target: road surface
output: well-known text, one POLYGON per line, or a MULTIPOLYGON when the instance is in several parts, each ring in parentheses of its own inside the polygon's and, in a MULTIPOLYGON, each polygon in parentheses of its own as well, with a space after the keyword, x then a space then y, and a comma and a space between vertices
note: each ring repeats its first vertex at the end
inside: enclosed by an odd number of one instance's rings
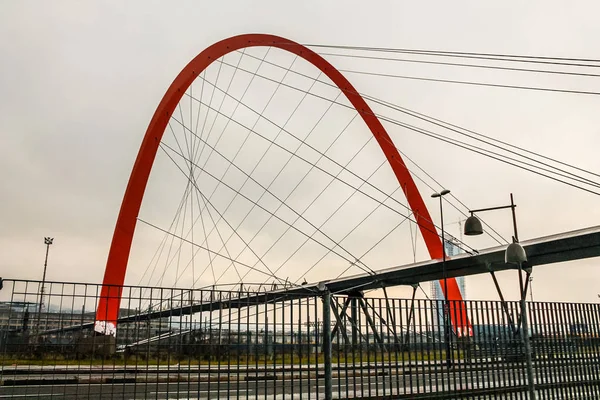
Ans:
MULTIPOLYGON (((137 374, 138 382, 106 383, 0 386, 0 399, 63 399, 67 400, 86 399, 94 400, 107 399, 244 399, 252 400, 265 399, 281 400, 286 399, 303 399, 311 400, 324 398, 325 379, 315 377, 299 379, 290 375, 282 375, 276 378, 263 376, 255 380, 239 380, 204 382, 140 382, 141 377, 137 374)), ((461 394, 498 387, 504 388, 513 386, 517 390, 523 390, 525 386, 523 374, 518 372, 519 365, 515 365, 515 370, 509 371, 472 369, 458 372, 425 371, 408 374, 394 374, 385 376, 367 375, 344 375, 333 379, 333 391, 334 398, 393 395, 399 398, 416 398, 416 393, 439 392, 452 392, 452 398, 460 398, 461 394)), ((594 378, 584 374, 553 377, 569 384, 562 388, 540 392, 539 399, 588 399, 600 397, 598 393, 591 393, 573 381, 582 381, 594 378)), ((536 377, 538 383, 545 383, 545 374, 541 371, 536 377)), ((520 398, 513 392, 512 396, 506 392, 506 398, 520 398)), ((484 395, 477 398, 485 399, 489 397, 484 395)), ((503 398, 497 395, 488 398, 503 398)), ((176 375, 171 379, 179 379, 176 375)))

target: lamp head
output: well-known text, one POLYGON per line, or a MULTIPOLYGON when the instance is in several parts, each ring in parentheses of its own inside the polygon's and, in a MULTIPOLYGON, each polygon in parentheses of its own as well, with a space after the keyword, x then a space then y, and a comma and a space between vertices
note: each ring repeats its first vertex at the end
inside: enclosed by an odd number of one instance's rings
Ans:
POLYGON ((446 189, 445 189, 438 193, 437 192, 432 194, 431 197, 434 198, 442 197, 443 196, 450 193, 450 190, 446 189))
POLYGON ((47 237, 44 238, 44 243, 47 245, 51 245, 53 242, 53 238, 47 237))
POLYGON ((505 262, 513 264, 522 264, 526 262, 527 258, 525 250, 519 243, 512 243, 508 245, 505 254, 505 262))
POLYGON ((464 226, 464 234, 468 236, 480 235, 483 234, 483 230, 481 221, 476 217, 476 216, 472 215, 466 219, 464 226))

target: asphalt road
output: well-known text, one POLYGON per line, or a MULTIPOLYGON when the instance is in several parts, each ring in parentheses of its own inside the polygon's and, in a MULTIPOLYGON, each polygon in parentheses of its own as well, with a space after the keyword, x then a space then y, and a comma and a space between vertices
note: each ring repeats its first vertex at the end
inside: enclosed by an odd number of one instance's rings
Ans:
MULTIPOLYGON (((293 379, 289 378, 278 380, 234 381, 211 382, 117 383, 66 385, 40 385, 6 386, 0 387, 0 399, 63 399, 67 400, 84 399, 162 399, 246 399, 250 400, 267 399, 324 399, 324 379, 293 379)), ((524 385, 523 375, 516 372, 510 373, 495 370, 493 371, 474 371, 439 374, 429 373, 383 376, 352 376, 333 379, 334 398, 391 395, 412 398, 418 393, 435 392, 439 391, 452 393, 448 398, 457 399, 472 390, 511 386, 524 385)), ((591 378, 585 374, 564 376, 560 377, 563 382, 571 381, 567 388, 544 391, 540 391, 537 399, 591 399, 600 397, 599 392, 591 393, 572 380, 581 381, 591 378)), ((516 393, 510 394, 506 393, 505 397, 484 395, 477 397, 481 399, 494 398, 522 398, 516 393)), ((540 382, 544 382, 544 376, 541 372, 536 379, 540 382)))

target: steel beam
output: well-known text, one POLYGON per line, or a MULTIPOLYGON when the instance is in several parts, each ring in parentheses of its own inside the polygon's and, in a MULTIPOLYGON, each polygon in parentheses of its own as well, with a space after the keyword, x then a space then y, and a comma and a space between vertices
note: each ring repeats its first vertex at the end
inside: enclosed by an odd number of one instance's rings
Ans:
POLYGON ((368 310, 368 308, 363 298, 359 298, 358 301, 361 308, 362 309, 368 324, 370 327, 373 333, 375 339, 377 343, 381 346, 383 346, 383 341, 380 335, 377 331, 377 329, 373 320, 368 310))
POLYGON ((336 323, 333 330, 331 332, 332 341, 336 336, 338 330, 341 330, 343 337, 344 343, 348 343, 349 341, 347 333, 345 328, 346 327, 342 328, 342 322, 341 315, 345 315, 346 310, 350 303, 350 298, 346 298, 342 307, 341 313, 338 313, 337 306, 338 304, 336 298, 331 304, 331 308, 333 312, 336 319, 336 323))
POLYGON ((414 314, 414 304, 416 293, 418 287, 418 283, 411 286, 413 286, 413 291, 411 299, 409 315, 407 321, 407 334, 405 336, 404 345, 406 346, 408 343, 410 335, 408 333, 409 332, 412 321, 414 314))
POLYGON ((512 317, 507 305, 507 303, 504 298, 502 291, 500 287, 494 271, 490 271, 490 273, 492 277, 501 302, 501 306, 508 320, 509 325, 513 334, 517 334, 518 330, 515 325, 512 317))
POLYGON ((390 323, 392 327, 392 331, 394 338, 394 344, 397 345, 399 344, 399 339, 397 335, 396 321, 393 310, 389 302, 389 298, 385 287, 383 287, 383 290, 385 298, 388 317, 387 321, 388 322, 388 328, 390 323))

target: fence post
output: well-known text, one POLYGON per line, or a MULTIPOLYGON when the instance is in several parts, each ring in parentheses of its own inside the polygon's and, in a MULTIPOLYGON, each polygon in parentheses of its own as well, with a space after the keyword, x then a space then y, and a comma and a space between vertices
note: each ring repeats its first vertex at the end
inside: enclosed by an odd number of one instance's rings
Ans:
POLYGON ((332 400, 332 349, 331 326, 331 294, 326 287, 322 294, 323 304, 323 345, 324 361, 325 383, 325 400, 332 400))

